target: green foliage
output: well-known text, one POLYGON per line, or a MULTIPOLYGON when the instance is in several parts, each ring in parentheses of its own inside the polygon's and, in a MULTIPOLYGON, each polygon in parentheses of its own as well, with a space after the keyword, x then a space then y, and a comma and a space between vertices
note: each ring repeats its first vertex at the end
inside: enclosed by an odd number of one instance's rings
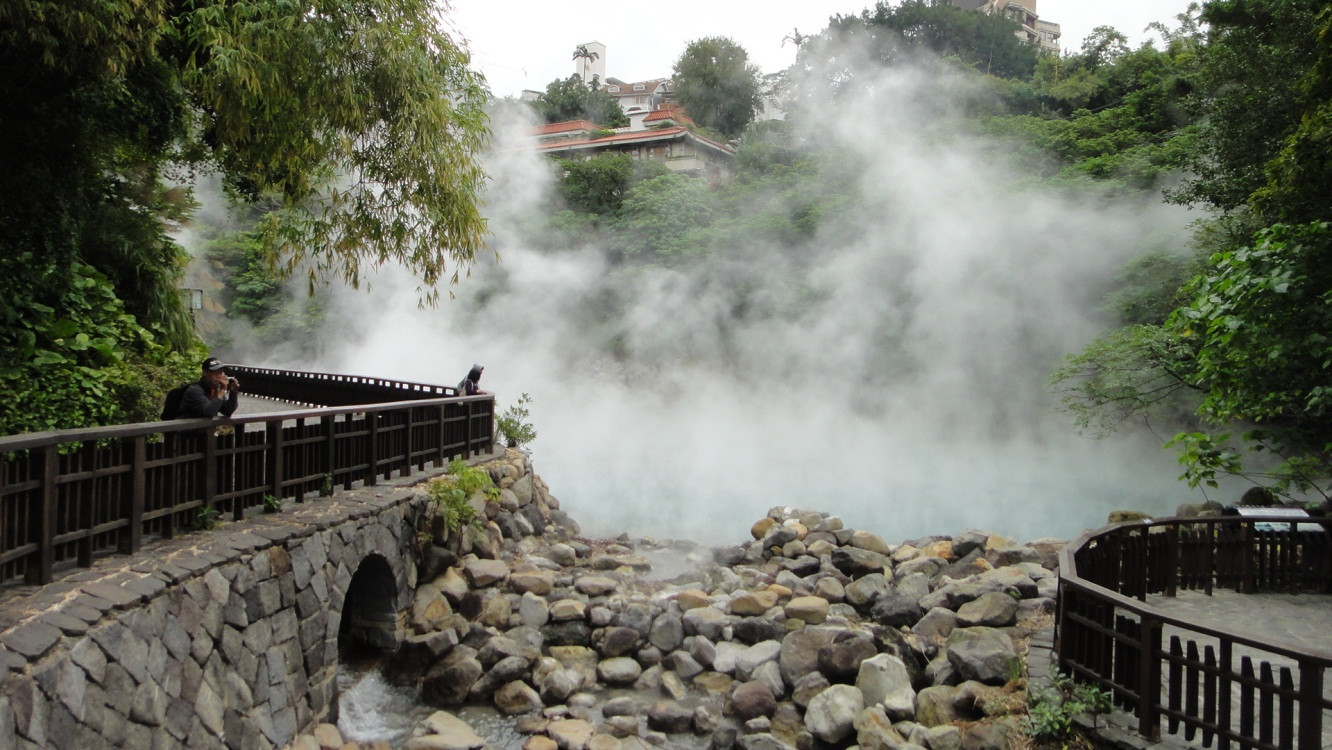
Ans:
POLYGON ((467 500, 474 494, 479 493, 492 500, 498 497, 498 488, 494 487, 488 473, 481 469, 467 465, 459 459, 449 464, 448 474, 429 483, 427 489, 427 496, 434 503, 447 531, 452 535, 466 525, 483 530, 484 522, 467 500))
POLYGON ((727 37, 706 37, 689 43, 674 65, 673 78, 680 102, 687 114, 701 126, 714 129, 729 138, 738 137, 752 121, 762 104, 759 68, 750 62, 746 51, 737 43, 727 37))
POLYGON ((607 153, 584 160, 572 160, 562 159, 557 162, 564 175, 559 184, 559 192, 569 207, 587 214, 595 215, 613 215, 617 213, 634 177, 636 161, 625 154, 607 153))
POLYGON ((107 278, 85 264, 72 264, 62 276, 52 264, 24 256, 0 259, 0 389, 7 395, 0 406, 0 435, 131 421, 155 421, 160 410, 162 395, 174 385, 197 377, 197 364, 191 366, 184 357, 171 352, 156 335, 139 325, 126 311, 107 278))
POLYGON ((1204 202, 1229 212, 1245 206, 1253 192, 1265 184, 1267 164, 1280 153, 1287 137, 1296 130, 1309 103, 1300 87, 1316 60, 1320 13, 1326 8, 1325 0, 1282 0, 1278 2, 1255 2, 1251 0, 1211 0, 1203 6, 1202 19, 1207 25, 1207 43, 1202 49, 1203 64, 1194 105, 1202 131, 1196 151, 1191 156, 1189 168, 1196 175, 1178 197, 1181 202, 1204 202))
POLYGON ((529 422, 531 399, 527 393, 522 393, 516 402, 496 417, 496 427, 508 446, 517 447, 532 441, 538 436, 535 427, 529 422))
MULTIPOLYGON (((244 320, 253 328, 247 329, 265 346, 289 345, 299 351, 311 354, 317 353, 319 343, 315 335, 325 315, 325 298, 317 293, 295 295, 270 249, 265 247, 257 231, 253 229, 229 230, 218 229, 207 240, 205 255, 215 266, 223 286, 220 297, 228 318, 244 320)), ((253 227, 258 221, 252 214, 241 221, 253 227)), ((224 330, 218 337, 224 340, 230 333, 224 330)))
POLYGON ((280 499, 271 494, 266 493, 263 497, 263 504, 265 512, 278 512, 281 508, 281 503, 280 499))
POLYGON ((1089 683, 1077 683, 1069 676, 1056 672, 1052 677, 1052 687, 1033 692, 1028 709, 1028 735, 1037 740, 1060 740, 1068 737, 1072 729, 1074 717, 1088 713, 1093 719, 1112 710, 1112 694, 1089 683))
MULTIPOLYGON (((1332 363, 1332 227, 1323 221, 1299 226, 1277 225, 1259 232, 1251 245, 1214 254, 1204 272, 1195 277, 1185 290, 1192 302, 1176 311, 1166 327, 1196 347, 1191 374, 1192 383, 1204 394, 1198 413, 1214 424, 1238 422, 1253 426, 1240 437, 1247 443, 1285 458, 1313 459, 1315 471, 1302 462, 1294 482, 1301 490, 1332 473, 1332 428, 1327 417, 1332 409, 1332 385, 1328 384, 1332 363)), ((1232 471, 1233 462, 1228 453, 1203 452, 1192 463, 1232 471)), ((1182 441, 1186 447, 1198 441, 1182 441)), ((1297 468, 1289 463, 1282 470, 1297 468)))
POLYGON ((204 504, 200 506, 197 511, 194 521, 195 529, 206 531, 211 530, 215 527, 219 512, 217 508, 211 505, 204 504))
POLYGON ((629 125, 629 120, 616 99, 606 92, 594 77, 590 84, 585 84, 578 75, 572 75, 566 79, 558 79, 548 84, 544 93, 535 105, 538 114, 547 124, 582 119, 607 128, 623 127, 629 125))
POLYGON ((334 484, 334 477, 331 473, 325 475, 323 483, 320 488, 319 493, 320 497, 330 497, 335 493, 334 484))
POLYGON ((1265 221, 1296 223, 1332 220, 1332 203, 1327 198, 1332 192, 1332 6, 1319 15, 1321 25, 1317 33, 1317 61, 1301 84, 1304 110, 1298 127, 1286 140, 1280 152, 1267 166, 1267 184, 1252 195, 1253 206, 1265 221))
POLYGON ((694 239, 690 232, 707 226, 714 214, 714 202, 705 185, 696 179, 676 174, 666 174, 642 182, 624 199, 616 227, 617 244, 625 255, 649 261, 681 258, 705 252, 707 247, 694 239))

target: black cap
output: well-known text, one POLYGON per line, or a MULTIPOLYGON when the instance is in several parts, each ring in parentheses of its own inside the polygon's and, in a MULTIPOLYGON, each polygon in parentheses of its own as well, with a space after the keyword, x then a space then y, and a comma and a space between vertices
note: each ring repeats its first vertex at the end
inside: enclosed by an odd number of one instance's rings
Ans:
POLYGON ((221 361, 213 357, 209 357, 202 362, 201 370, 208 372, 213 372, 222 370, 226 367, 221 361))

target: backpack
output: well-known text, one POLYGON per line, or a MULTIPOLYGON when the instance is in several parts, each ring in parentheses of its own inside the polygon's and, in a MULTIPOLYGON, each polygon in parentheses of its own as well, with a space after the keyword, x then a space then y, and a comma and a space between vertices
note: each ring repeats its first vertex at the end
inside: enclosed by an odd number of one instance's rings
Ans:
POLYGON ((170 390, 165 396, 163 409, 161 415, 161 421, 167 421, 177 419, 184 392, 194 383, 186 383, 170 390))

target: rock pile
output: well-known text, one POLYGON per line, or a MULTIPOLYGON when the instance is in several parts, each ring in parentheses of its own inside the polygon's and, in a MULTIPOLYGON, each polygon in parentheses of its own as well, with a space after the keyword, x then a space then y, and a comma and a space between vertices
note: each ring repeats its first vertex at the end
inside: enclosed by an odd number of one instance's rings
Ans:
MULTIPOLYGON (((893 546, 871 532, 845 528, 839 517, 781 506, 753 525, 751 543, 707 551, 644 540, 585 541, 520 455, 511 453, 503 468, 489 467, 508 493, 486 506, 489 534, 447 540, 422 566, 448 565, 418 588, 410 622, 414 633, 385 668, 390 679, 419 686, 421 701, 445 709, 484 701, 513 716, 529 750, 669 747, 768 749, 847 748, 1006 748, 1021 730, 1023 642, 1054 610, 1056 553, 1062 543, 1048 540, 1022 545, 979 530, 912 540, 893 546), (651 558, 688 557, 692 571, 667 581, 653 579, 651 558)), ((486 744, 453 715, 441 710, 407 743, 409 748, 481 748, 486 744)))

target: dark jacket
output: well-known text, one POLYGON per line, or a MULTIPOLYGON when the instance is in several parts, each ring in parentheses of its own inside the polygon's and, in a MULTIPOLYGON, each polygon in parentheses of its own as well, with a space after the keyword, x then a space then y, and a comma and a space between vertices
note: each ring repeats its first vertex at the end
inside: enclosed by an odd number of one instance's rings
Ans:
POLYGON ((229 417, 235 412, 238 406, 238 393, 233 391, 223 391, 223 396, 214 398, 209 392, 208 386, 202 379, 187 386, 182 396, 177 418, 212 418, 220 414, 229 417))

